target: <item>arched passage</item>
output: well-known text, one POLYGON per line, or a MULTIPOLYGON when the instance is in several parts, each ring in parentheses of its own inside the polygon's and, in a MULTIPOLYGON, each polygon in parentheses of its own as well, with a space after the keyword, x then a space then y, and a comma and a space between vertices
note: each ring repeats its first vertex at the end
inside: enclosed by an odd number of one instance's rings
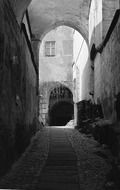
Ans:
POLYGON ((46 1, 38 0, 20 0, 22 1, 16 0, 11 0, 10 2, 12 5, 17 20, 19 24, 21 23, 26 9, 28 9, 32 31, 33 35, 37 38, 39 39, 43 33, 53 26, 54 25, 67 25, 76 29, 78 28, 79 32, 86 38, 84 39, 88 39, 88 14, 89 10, 90 0, 84 2, 83 0, 74 0, 74 2, 71 0, 62 1, 56 0, 49 1, 45 0, 46 1), (58 24, 58 23, 62 23, 63 24, 58 24))
MULTIPOLYGON (((74 91, 74 102, 76 102, 80 101, 82 88, 82 81, 81 77, 84 69, 87 62, 87 56, 88 48, 87 44, 85 40, 80 33, 75 30, 72 28, 65 25, 57 27, 56 28, 45 35, 40 46, 39 59, 39 77, 40 85, 44 85, 49 84, 49 89, 54 88, 57 86, 52 84, 55 81, 59 81, 59 83, 68 87, 73 93, 74 91), (54 56, 45 56, 46 51, 46 43, 50 42, 50 41, 54 42, 55 46, 54 47, 54 56), (76 79, 76 83, 74 85, 73 83, 73 79, 76 79)), ((47 124, 49 123, 48 120, 48 114, 51 118, 50 113, 49 115, 47 111, 51 109, 51 105, 53 101, 51 97, 50 102, 48 100, 47 103, 47 109, 45 110, 46 105, 42 106, 44 107, 44 112, 47 112, 47 124)), ((49 90, 48 94, 47 99, 49 99, 51 90, 49 90)))
POLYGON ((89 50, 89 46, 88 37, 85 33, 84 29, 78 25, 74 22, 69 20, 60 20, 62 21, 57 21, 54 23, 53 23, 50 25, 49 26, 42 34, 40 37, 40 43, 46 35, 51 31, 57 28, 57 27, 64 26, 72 28, 80 33, 80 34, 84 39, 85 40, 89 50))
POLYGON ((67 124, 67 122, 69 122, 73 117, 74 112, 73 105, 73 97, 72 93, 69 89, 62 85, 60 86, 55 88, 51 91, 49 101, 49 125, 52 126, 63 126, 67 124))
POLYGON ((51 126, 63 126, 67 124, 67 122, 68 122, 72 119, 73 115, 73 104, 69 102, 59 101, 61 102, 56 103, 52 108, 49 113, 50 125, 51 126))

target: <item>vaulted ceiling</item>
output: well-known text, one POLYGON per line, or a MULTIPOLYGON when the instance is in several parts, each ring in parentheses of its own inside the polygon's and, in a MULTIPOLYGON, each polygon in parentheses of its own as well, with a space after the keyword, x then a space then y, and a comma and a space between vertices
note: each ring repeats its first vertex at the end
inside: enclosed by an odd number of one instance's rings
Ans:
POLYGON ((34 37, 40 38, 40 36, 53 28, 60 25, 65 25, 70 26, 78 30, 86 39, 87 41, 88 35, 88 17, 90 2, 92 0, 31 0, 11 0, 12 5, 18 21, 18 23, 20 23, 23 17, 24 11, 25 13, 26 8, 28 8, 31 26, 32 28, 32 33, 36 36, 34 37))

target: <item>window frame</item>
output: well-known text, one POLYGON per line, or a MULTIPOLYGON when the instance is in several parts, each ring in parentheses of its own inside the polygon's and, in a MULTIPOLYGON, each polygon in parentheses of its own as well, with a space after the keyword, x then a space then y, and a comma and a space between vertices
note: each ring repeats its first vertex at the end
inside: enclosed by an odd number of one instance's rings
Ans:
POLYGON ((45 57, 54 57, 56 54, 56 42, 54 41, 45 41, 45 49, 44 54, 45 52, 45 57))

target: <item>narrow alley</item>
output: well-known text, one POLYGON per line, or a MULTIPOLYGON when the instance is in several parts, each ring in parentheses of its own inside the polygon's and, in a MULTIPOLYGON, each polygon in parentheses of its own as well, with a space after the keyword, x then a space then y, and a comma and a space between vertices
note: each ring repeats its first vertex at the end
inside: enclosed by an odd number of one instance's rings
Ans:
POLYGON ((120 190, 120 0, 0 0, 0 189, 51 190, 120 190))
POLYGON ((72 128, 64 127, 48 127, 37 133, 35 137, 32 139, 31 144, 26 151, 22 156, 13 166, 11 170, 0 182, 0 188, 11 189, 39 189, 43 190, 47 189, 52 190, 68 189, 73 190, 103 190, 106 182, 106 175, 110 169, 109 156, 107 154, 105 159, 97 155, 98 151, 105 154, 102 148, 98 146, 97 142, 91 138, 85 137, 85 135, 81 134, 76 130, 72 128))

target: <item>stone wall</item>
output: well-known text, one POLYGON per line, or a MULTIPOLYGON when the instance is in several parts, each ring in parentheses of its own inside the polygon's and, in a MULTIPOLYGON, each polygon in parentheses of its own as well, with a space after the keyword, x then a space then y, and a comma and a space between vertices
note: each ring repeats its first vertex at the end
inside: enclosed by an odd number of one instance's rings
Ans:
POLYGON ((33 122, 34 118, 36 115, 37 106, 36 108, 36 73, 33 64, 30 51, 26 40, 24 34, 21 32, 17 22, 16 22, 14 14, 10 6, 9 1, 5 0, 6 1, 0 0, 0 22, 1 26, 0 35, 0 155, 2 155, 0 159, 0 169, 1 167, 0 176, 4 173, 11 164, 18 154, 22 152, 29 142, 31 134, 31 129, 29 128, 33 122))
POLYGON ((68 81, 64 82, 46 82, 40 83, 39 90, 40 88, 39 93, 39 113, 40 121, 42 118, 42 120, 45 125, 48 125, 48 121, 49 117, 48 119, 49 105, 49 100, 51 91, 55 89, 56 87, 63 86, 69 89, 70 89, 70 90, 73 94, 73 83, 71 82, 67 82, 68 81))
MULTIPOLYGON (((90 59, 91 57, 89 64, 90 64, 89 69, 90 75, 92 80, 91 80, 89 88, 90 88, 90 92, 93 91, 94 99, 96 104, 102 104, 104 115, 106 119, 110 119, 113 121, 117 120, 116 119, 115 106, 116 96, 119 92, 119 70, 120 72, 119 63, 119 48, 120 50, 119 43, 119 21, 116 26, 117 27, 113 28, 116 22, 116 20, 114 20, 113 24, 112 21, 116 10, 119 9, 119 4, 118 0, 113 1, 109 0, 109 2, 105 0, 103 1, 98 1, 92 0, 90 9, 89 20, 89 41, 91 50, 90 53, 90 59), (94 80, 94 85, 92 85, 92 84, 94 80), (100 7, 100 12, 99 10, 100 7)), ((87 72, 85 69, 85 77, 87 72)))
POLYGON ((33 63, 31 59, 31 54, 29 50, 27 42, 26 42, 24 34, 23 33, 24 41, 24 46, 25 54, 25 58, 24 58, 26 62, 25 72, 26 86, 26 94, 25 101, 26 99, 25 107, 26 113, 26 117, 25 119, 26 125, 31 125, 35 117, 37 117, 37 77, 35 69, 33 63))
POLYGON ((113 122, 117 122, 115 121, 119 120, 119 116, 118 116, 120 111, 118 107, 119 107, 119 103, 120 83, 120 67, 119 63, 120 55, 119 57, 120 45, 120 39, 119 35, 120 29, 120 24, 119 11, 117 11, 114 17, 106 36, 101 46, 97 47, 96 51, 99 51, 96 56, 94 60, 94 95, 95 103, 101 103, 102 105, 105 119, 109 119, 113 122))
POLYGON ((102 43, 93 50, 97 53, 94 53, 94 59, 93 63, 94 69, 94 97, 95 103, 101 103, 102 105, 105 119, 109 119, 113 122, 117 121, 118 117, 117 115, 120 109, 116 108, 120 106, 118 105, 117 105, 119 101, 120 85, 120 67, 119 63, 120 55, 119 57, 120 45, 120 39, 119 35, 120 29, 120 21, 119 16, 120 12, 116 10, 116 13, 112 21, 108 31, 102 43))
POLYGON ((115 104, 117 96, 120 92, 120 16, 119 19, 112 33, 108 42, 103 50, 102 54, 101 73, 101 97, 104 110, 104 114, 107 119, 112 119, 113 121, 116 120, 116 110, 115 112, 116 106, 115 104))
POLYGON ((111 0, 104 0, 103 3, 103 39, 104 39, 110 26, 112 20, 116 11, 117 8, 118 10, 120 6, 119 5, 119 0, 113 0, 115 1, 111 0))

